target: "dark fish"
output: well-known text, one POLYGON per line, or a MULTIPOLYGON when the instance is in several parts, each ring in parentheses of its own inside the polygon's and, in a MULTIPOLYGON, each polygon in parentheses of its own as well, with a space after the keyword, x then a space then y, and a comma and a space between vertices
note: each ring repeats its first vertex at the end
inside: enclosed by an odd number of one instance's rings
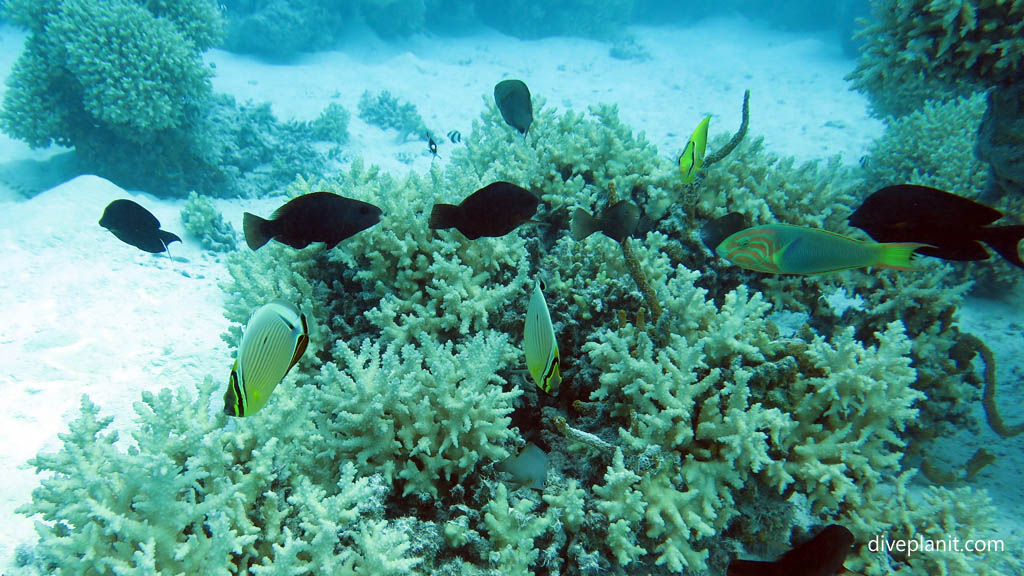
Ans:
POLYGON ((447 136, 451 143, 456 144, 461 142, 461 136, 460 132, 456 130, 452 130, 447 133, 447 136))
POLYGON ((430 153, 431 153, 433 157, 437 157, 438 155, 437 145, 433 138, 428 133, 428 149, 430 153))
POLYGON ((743 214, 736 212, 732 212, 708 222, 702 227, 700 235, 702 241, 711 251, 717 255, 716 249, 725 239, 742 230, 748 227, 747 221, 743 214))
POLYGON ((136 202, 125 199, 120 199, 112 202, 106 207, 99 223, 103 227, 109 230, 119 239, 144 251, 152 253, 159 253, 167 250, 167 245, 173 242, 182 240, 176 235, 160 229, 160 223, 154 215, 136 202))
POLYGON ((577 208, 574 212, 570 223, 572 236, 576 241, 580 241, 598 231, 619 242, 633 233, 639 220, 640 210, 635 204, 627 201, 620 201, 603 212, 600 217, 595 217, 582 208, 577 208))
POLYGON ((881 242, 918 242, 931 245, 917 250, 920 254, 951 260, 963 261, 988 259, 990 254, 981 243, 986 244, 1014 265, 1024 268, 1024 264, 1018 252, 1018 245, 1024 236, 1024 225, 1000 226, 987 226, 1003 216, 1000 211, 968 199, 938 189, 915 185, 897 185, 883 188, 870 195, 849 218, 850 225, 862 229, 875 240, 881 242))
POLYGON ((429 219, 429 227, 433 229, 443 229, 454 228, 460 231, 467 239, 472 240, 483 236, 490 237, 499 237, 508 234, 535 214, 539 201, 538 197, 531 192, 511 183, 498 181, 478 190, 463 200, 459 205, 435 204, 429 219))
POLYGON ((530 92, 524 81, 513 79, 500 81, 494 88, 494 96, 495 102, 505 122, 523 134, 527 133, 533 121, 532 105, 530 92))
POLYGON ((294 198, 276 210, 269 221, 247 212, 243 215, 243 229, 247 244, 253 250, 257 250, 272 238, 291 247, 298 249, 304 248, 313 242, 324 242, 327 249, 332 249, 339 242, 379 222, 381 210, 375 205, 327 192, 315 192, 294 198))
POLYGON ((829 525, 812 539, 791 550, 774 562, 767 562, 743 560, 732 560, 728 567, 727 576, 833 576, 840 572, 846 572, 843 563, 855 540, 853 534, 841 525, 829 525))

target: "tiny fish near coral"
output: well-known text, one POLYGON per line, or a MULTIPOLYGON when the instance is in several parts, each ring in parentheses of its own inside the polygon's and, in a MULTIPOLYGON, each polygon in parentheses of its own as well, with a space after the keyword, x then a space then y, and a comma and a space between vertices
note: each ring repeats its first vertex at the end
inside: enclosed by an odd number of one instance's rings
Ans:
POLYGON ((620 242, 634 232, 639 221, 640 213, 639 207, 629 201, 621 201, 606 209, 598 218, 581 208, 577 208, 573 213, 571 221, 571 232, 574 240, 580 241, 599 231, 610 238, 620 242))

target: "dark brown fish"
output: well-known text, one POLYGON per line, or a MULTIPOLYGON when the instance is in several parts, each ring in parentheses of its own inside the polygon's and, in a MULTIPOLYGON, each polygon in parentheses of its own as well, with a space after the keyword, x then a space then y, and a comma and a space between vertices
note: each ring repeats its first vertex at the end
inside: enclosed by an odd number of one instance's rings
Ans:
POLYGON ((988 226, 1003 216, 1000 211, 968 199, 938 189, 915 185, 897 185, 883 188, 870 195, 849 218, 850 225, 862 229, 875 240, 881 242, 916 242, 932 245, 917 250, 920 254, 951 260, 963 261, 987 259, 991 256, 982 244, 986 244, 1014 265, 1024 268, 1017 246, 1024 237, 1024 225, 988 226))
POLYGON ((327 192, 315 192, 294 198, 276 210, 269 221, 247 212, 243 214, 243 229, 247 244, 252 250, 256 250, 272 239, 297 249, 305 248, 312 242, 324 242, 327 249, 332 249, 339 242, 378 223, 382 211, 375 205, 327 192))
POLYGON ((106 207, 99 223, 103 227, 109 230, 119 239, 144 251, 152 253, 159 253, 167 250, 167 245, 173 242, 182 240, 176 235, 160 229, 160 224, 157 218, 145 208, 133 201, 125 199, 119 199, 112 202, 106 207))
POLYGON ((737 212, 731 212, 723 216, 708 222, 702 227, 700 236, 702 241, 711 251, 717 255, 716 248, 727 238, 740 231, 749 227, 744 215, 737 212))
POLYGON ((728 567, 727 576, 832 576, 845 571, 843 563, 855 540, 853 534, 842 525, 828 525, 817 536, 786 553, 776 561, 770 562, 743 560, 732 560, 728 567))
POLYGON ((534 215, 539 203, 538 197, 531 192, 508 182, 498 181, 478 190, 463 200, 459 205, 435 204, 429 219, 429 227, 433 229, 443 229, 454 228, 460 231, 467 239, 472 240, 483 236, 490 237, 500 237, 509 233, 534 215))
POLYGON ((509 79, 499 82, 494 89, 494 99, 497 107, 506 123, 515 128, 521 133, 525 135, 528 131, 533 121, 531 94, 526 84, 520 80, 514 79, 509 79))
POLYGON ((636 228, 640 215, 640 209, 633 203, 626 201, 620 201, 603 212, 598 218, 581 208, 577 208, 573 213, 570 225, 574 240, 580 241, 599 231, 605 235, 619 242, 631 235, 636 228))

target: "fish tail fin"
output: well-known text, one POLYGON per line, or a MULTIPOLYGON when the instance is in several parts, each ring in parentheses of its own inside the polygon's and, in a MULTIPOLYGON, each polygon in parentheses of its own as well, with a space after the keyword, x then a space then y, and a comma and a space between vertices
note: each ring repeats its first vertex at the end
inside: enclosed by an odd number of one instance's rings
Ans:
POLYGON ((446 229, 455 227, 460 213, 459 207, 455 205, 439 203, 434 205, 429 218, 428 226, 432 229, 446 229))
POLYGON ((250 249, 254 251, 258 249, 264 245, 272 238, 273 234, 269 232, 268 227, 269 221, 250 213, 246 212, 243 215, 243 229, 245 240, 250 249))
POLYGON ((737 560, 730 561, 727 570, 727 576, 772 576, 778 573, 778 564, 773 562, 746 560, 737 560))
POLYGON ((1004 258, 1013 264, 1024 269, 1024 262, 1021 258, 1018 249, 1019 244, 1024 237, 1024 225, 1015 225, 1013 226, 995 227, 990 229, 988 236, 982 240, 1004 258))
POLYGON ((580 241, 588 237, 599 229, 599 220, 582 208, 576 208, 571 218, 571 233, 575 241, 580 241))
POLYGON ((933 247, 932 245, 920 243, 882 243, 878 262, 873 265, 880 268, 889 268, 901 270, 919 270, 911 263, 911 256, 917 249, 925 247, 933 247))

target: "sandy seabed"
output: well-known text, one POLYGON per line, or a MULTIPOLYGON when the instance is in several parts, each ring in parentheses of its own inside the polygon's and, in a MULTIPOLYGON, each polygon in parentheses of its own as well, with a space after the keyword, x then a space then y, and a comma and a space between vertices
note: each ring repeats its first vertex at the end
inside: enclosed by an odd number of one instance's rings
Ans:
MULTIPOLYGON (((845 162, 856 163, 883 130, 882 123, 868 116, 866 100, 843 81, 856 63, 842 55, 832 36, 797 35, 766 30, 738 19, 708 20, 691 27, 630 28, 650 57, 643 61, 610 58, 608 44, 573 38, 521 41, 484 29, 459 38, 421 37, 385 44, 368 33, 357 33, 334 51, 309 55, 285 66, 220 51, 210 51, 205 58, 215 68, 214 89, 244 100, 269 101, 280 119, 312 120, 328 103, 339 102, 352 114, 347 152, 397 174, 426 171, 432 161, 444 162, 455 145, 439 137, 440 159, 432 159, 422 141, 398 142, 394 133, 366 125, 355 114, 362 91, 387 91, 416 105, 430 129, 440 136, 454 129, 468 135, 496 81, 506 77, 523 78, 548 107, 582 110, 596 103, 618 103, 621 119, 647 136, 667 158, 675 156, 702 115, 713 114, 711 134, 737 130, 743 91, 751 89, 751 135, 764 135, 769 151, 806 161, 841 154, 845 162)), ((0 181, 0 389, 5 394, 0 413, 0 499, 0 567, 9 565, 17 544, 33 540, 32 520, 16 513, 39 481, 26 461, 41 450, 54 451, 85 393, 115 420, 115 429, 129 430, 141 392, 189 386, 207 376, 226 381, 233 351, 220 337, 227 329, 219 283, 228 277, 223 262, 184 234, 179 214, 183 202, 157 199, 141 191, 125 191, 96 176, 80 176, 29 198, 0 181), (96 224, 105 206, 115 198, 132 198, 147 207, 185 242, 172 245, 174 260, 141 252, 122 243, 96 224)), ((971 299, 961 314, 962 327, 988 342, 999 362, 1000 402, 1009 423, 1024 421, 1024 392, 1019 383, 1024 375, 1024 295, 1019 291, 1000 300, 971 299)), ((1019 542, 1022 535, 1024 437, 1001 440, 983 425, 981 431, 965 431, 949 441, 951 454, 963 461, 981 446, 999 458, 981 474, 975 486, 988 488, 999 510, 1000 533, 1019 542)), ((34 151, 0 133, 0 174, 28 176, 57 150, 34 151)), ((240 231, 242 210, 268 214, 281 200, 270 199, 217 201, 226 218, 240 231)), ((0 75, 7 77, 26 35, 9 27, 0 27, 0 75)))

